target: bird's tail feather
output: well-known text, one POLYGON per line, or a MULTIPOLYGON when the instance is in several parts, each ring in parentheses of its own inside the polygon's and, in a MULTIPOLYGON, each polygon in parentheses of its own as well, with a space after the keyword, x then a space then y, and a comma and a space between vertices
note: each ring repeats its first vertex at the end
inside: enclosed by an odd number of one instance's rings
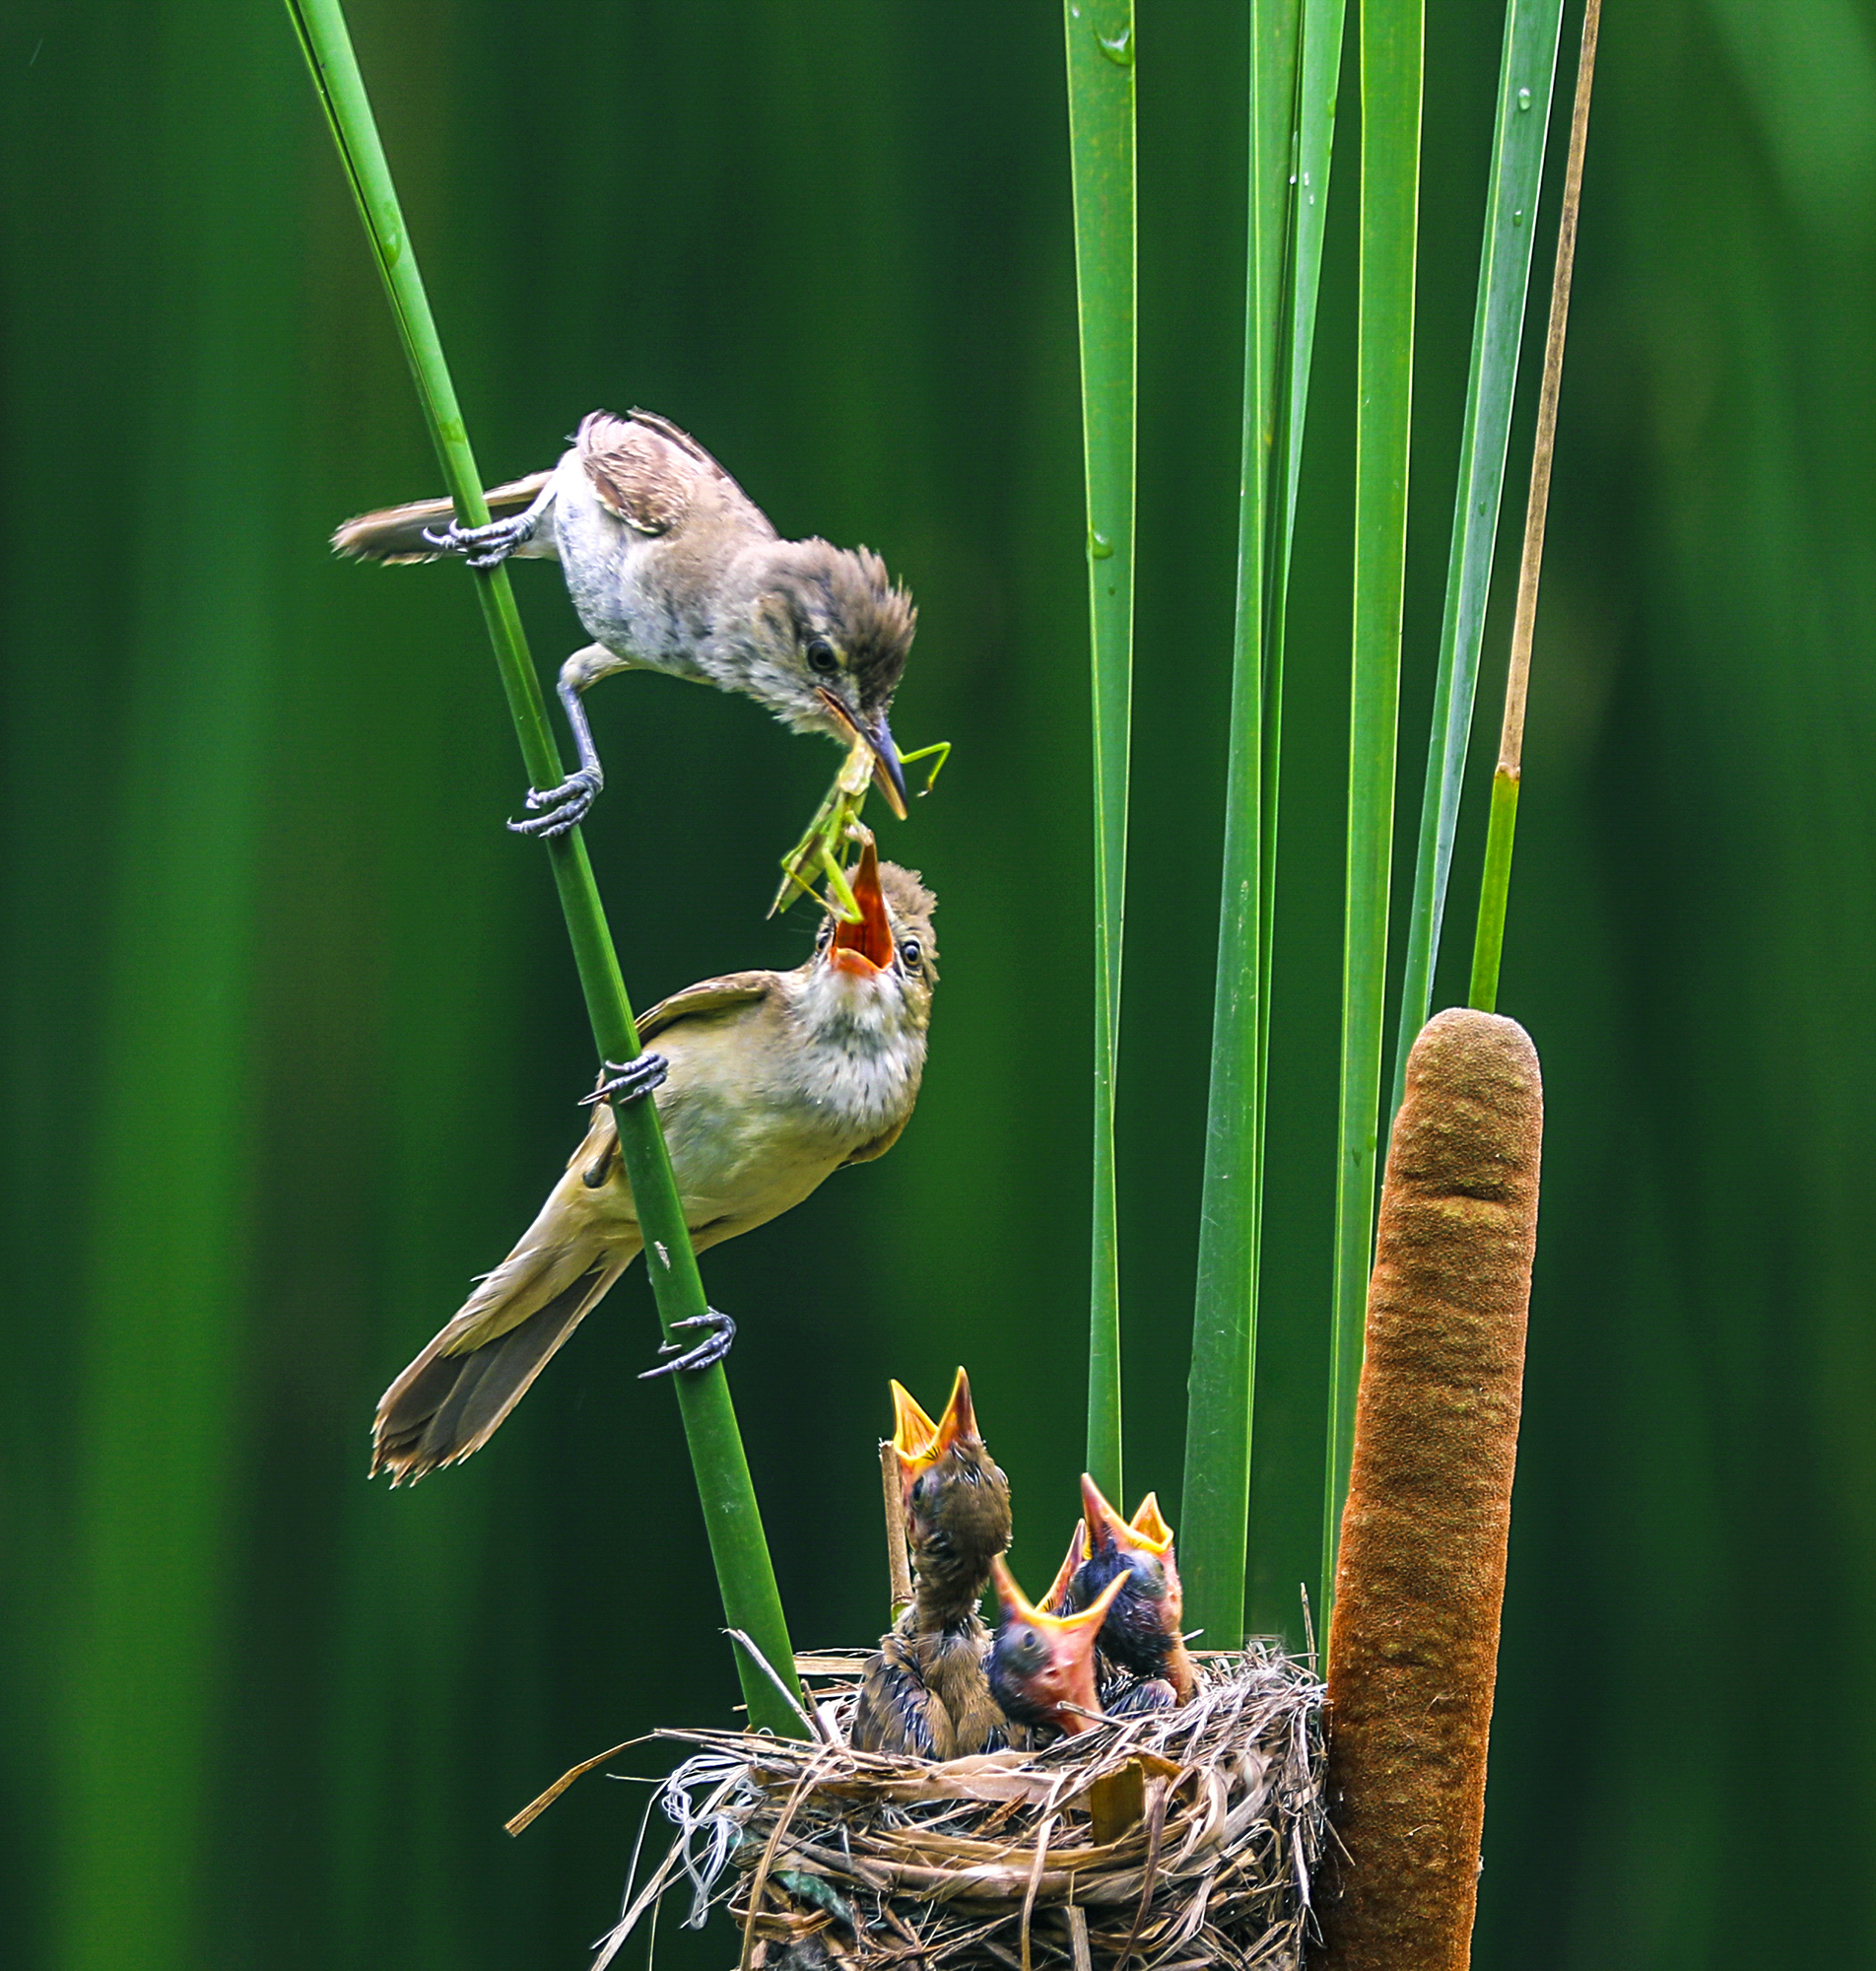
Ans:
POLYGON ((468 1331, 488 1325, 489 1288, 514 1264, 508 1261, 400 1375, 381 1398, 374 1422, 372 1471, 388 1470, 394 1483, 415 1479, 471 1455, 491 1436, 586 1313, 602 1298, 629 1260, 615 1255, 601 1255, 523 1319, 479 1345, 462 1346, 468 1331))
MULTIPOLYGON (((333 551, 350 558, 393 564, 419 563, 439 559, 438 550, 425 538, 426 530, 448 524, 454 517, 454 505, 447 497, 404 505, 351 518, 338 528, 332 539, 333 551)), ((525 510, 542 492, 552 475, 545 470, 494 489, 485 495, 492 518, 501 519, 525 510)))

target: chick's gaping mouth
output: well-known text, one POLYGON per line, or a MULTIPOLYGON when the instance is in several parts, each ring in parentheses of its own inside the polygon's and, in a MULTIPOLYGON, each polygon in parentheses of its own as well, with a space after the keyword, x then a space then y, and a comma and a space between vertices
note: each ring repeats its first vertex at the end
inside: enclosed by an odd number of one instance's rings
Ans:
POLYGON ((876 847, 870 837, 863 845, 860 860, 848 878, 860 915, 852 923, 838 918, 828 960, 833 969, 858 977, 871 977, 893 964, 894 940, 881 890, 876 847))

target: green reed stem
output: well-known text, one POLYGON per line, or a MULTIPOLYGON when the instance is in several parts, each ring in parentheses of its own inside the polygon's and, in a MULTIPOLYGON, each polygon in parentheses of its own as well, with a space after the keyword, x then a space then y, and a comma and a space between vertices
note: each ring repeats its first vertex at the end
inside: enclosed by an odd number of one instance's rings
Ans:
POLYGON ((1423 53, 1423 0, 1364 0, 1361 9, 1362 134, 1353 637, 1346 903, 1331 1359, 1319 1609, 1330 1612, 1341 1510, 1346 1495, 1373 1240, 1391 862, 1400 648, 1405 563, 1423 53))
MULTIPOLYGON (((489 519, 483 489, 339 1, 286 0, 289 12, 373 249, 451 498, 462 524, 481 525, 489 519)), ((724 1371, 718 1365, 674 1379, 728 1626, 750 1636, 789 1690, 799 1693, 783 1612, 724 1371)), ((614 1106, 622 1154, 645 1237, 646 1262, 663 1330, 706 1312, 704 1294, 653 1102, 614 1106)), ((640 1052, 636 1028, 580 832, 575 828, 547 846, 600 1059, 627 1060, 640 1052)), ((478 575, 477 587, 527 772, 535 786, 557 785, 564 774, 504 566, 478 575)), ((736 1665, 751 1724, 792 1736, 803 1728, 781 1693, 739 1650, 736 1665)))
POLYGON ((1110 1499, 1121 1498, 1122 1458, 1119 1297, 1114 1134, 1115 1074, 1121 988, 1132 661, 1135 486, 1136 260, 1134 27, 1131 0, 1064 0, 1064 12, 1088 512, 1094 758, 1096 1003, 1094 1158, 1087 1468, 1110 1499))
POLYGON ((1495 1010, 1508 904, 1525 714, 1568 317, 1599 24, 1600 0, 1586 0, 1554 266, 1552 292, 1499 755, 1495 777, 1468 1003, 1481 1010, 1495 1010))
POLYGON ((1394 1062, 1390 1117, 1401 1105, 1408 1052, 1430 1012, 1471 725, 1504 483, 1562 17, 1562 0, 1508 0, 1491 168, 1444 604, 1394 1062))
POLYGON ((1467 1004, 1478 1010, 1492 1012, 1496 1007, 1520 781, 1518 776, 1501 768, 1495 772, 1491 796, 1479 920, 1467 1004))
POLYGON ((1269 587, 1274 572, 1271 545, 1288 481, 1276 446, 1283 387, 1295 363, 1277 361, 1293 209, 1290 180, 1296 119, 1301 10, 1296 0, 1254 0, 1249 34, 1246 285, 1237 576, 1221 909, 1182 1499, 1180 1553, 1190 1621, 1225 1649, 1242 1640, 1254 1390, 1265 1104, 1271 858, 1265 834, 1274 821, 1269 587))

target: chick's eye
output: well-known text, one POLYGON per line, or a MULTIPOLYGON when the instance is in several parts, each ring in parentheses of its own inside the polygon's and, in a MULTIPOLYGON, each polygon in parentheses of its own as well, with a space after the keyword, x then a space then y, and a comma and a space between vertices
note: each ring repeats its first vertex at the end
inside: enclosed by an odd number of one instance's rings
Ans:
POLYGON ((906 938, 901 942, 899 949, 902 961, 907 969, 917 968, 922 955, 921 943, 915 938, 906 938))
POLYGON ((806 659, 813 670, 823 675, 832 675, 838 669, 838 658, 834 646, 826 638, 816 637, 808 643, 805 649, 806 659))

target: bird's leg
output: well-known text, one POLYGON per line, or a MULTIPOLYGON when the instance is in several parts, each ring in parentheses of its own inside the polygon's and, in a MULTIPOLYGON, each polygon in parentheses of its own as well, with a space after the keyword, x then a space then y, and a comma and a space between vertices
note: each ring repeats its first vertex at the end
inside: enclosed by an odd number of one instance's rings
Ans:
POLYGON ((668 1063, 666 1057, 656 1053, 646 1052, 627 1062, 603 1061, 600 1081, 594 1091, 581 1099, 582 1106, 592 1106, 604 1102, 633 1102, 642 1099, 664 1083, 668 1076, 668 1063))
POLYGON ((492 521, 479 527, 464 527, 453 518, 443 529, 424 529, 423 539, 440 552, 461 555, 470 568, 480 571, 493 570, 533 537, 537 522, 531 510, 506 519, 492 521))
POLYGON ((638 1380, 650 1380, 682 1371, 702 1370, 721 1361, 730 1351, 736 1332, 736 1324, 731 1318, 707 1307, 704 1315, 679 1320, 670 1324, 671 1330, 710 1329, 708 1337, 686 1350, 680 1342, 669 1340, 661 1344, 659 1353, 676 1357, 641 1373, 638 1380))
POLYGON ((604 778, 580 695, 601 671, 591 660, 596 654, 611 668, 619 667, 617 658, 602 646, 595 646, 576 653, 563 666, 557 690, 574 740, 579 767, 556 787, 530 790, 525 800, 530 818, 506 823, 511 832, 544 840, 559 838, 580 822, 603 787, 604 778))
POLYGON ((441 553, 462 555, 470 568, 485 572, 496 567, 532 540, 554 497, 554 483, 551 476, 538 495, 521 512, 478 526, 465 527, 453 518, 441 529, 424 529, 423 539, 441 553))

